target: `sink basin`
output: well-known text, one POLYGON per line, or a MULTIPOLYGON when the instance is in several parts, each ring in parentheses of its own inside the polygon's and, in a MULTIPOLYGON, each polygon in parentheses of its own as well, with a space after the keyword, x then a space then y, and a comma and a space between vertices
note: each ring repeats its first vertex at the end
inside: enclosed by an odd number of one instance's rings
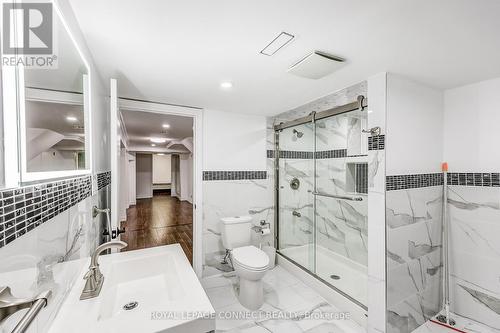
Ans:
POLYGON ((138 302, 136 307, 142 311, 147 310, 151 312, 160 309, 162 305, 178 300, 185 296, 184 288, 179 275, 179 270, 175 265, 175 261, 171 253, 166 253, 116 261, 111 263, 111 268, 103 286, 104 291, 101 291, 101 296, 100 311, 98 320, 105 320, 112 317, 123 316, 127 316, 131 310, 124 310, 123 306, 129 303, 138 302))
POLYGON ((51 327, 50 332, 117 332, 208 332, 215 329, 215 312, 179 244, 170 245, 141 250, 106 255, 99 258, 100 268, 104 276, 104 282, 99 296, 81 301, 79 297, 84 285, 83 277, 88 267, 88 259, 84 264, 79 279, 69 293, 51 327))

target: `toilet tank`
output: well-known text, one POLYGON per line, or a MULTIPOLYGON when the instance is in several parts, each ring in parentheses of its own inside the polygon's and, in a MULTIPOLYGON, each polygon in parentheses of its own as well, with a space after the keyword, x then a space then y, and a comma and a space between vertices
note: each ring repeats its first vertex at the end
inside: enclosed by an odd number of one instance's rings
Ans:
POLYGON ((230 217, 221 218, 221 222, 222 238, 223 246, 227 249, 231 249, 243 246, 250 245, 251 241, 251 226, 252 218, 249 216, 236 216, 230 217))

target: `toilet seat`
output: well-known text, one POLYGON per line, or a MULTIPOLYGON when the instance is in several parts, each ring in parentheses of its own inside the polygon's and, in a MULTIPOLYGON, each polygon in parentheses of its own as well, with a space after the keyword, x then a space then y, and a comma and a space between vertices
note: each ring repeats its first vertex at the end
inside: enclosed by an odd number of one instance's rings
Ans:
POLYGON ((269 258, 267 254, 263 251, 254 246, 243 246, 232 250, 232 258, 234 262, 243 268, 253 271, 262 271, 268 269, 269 262, 269 258))

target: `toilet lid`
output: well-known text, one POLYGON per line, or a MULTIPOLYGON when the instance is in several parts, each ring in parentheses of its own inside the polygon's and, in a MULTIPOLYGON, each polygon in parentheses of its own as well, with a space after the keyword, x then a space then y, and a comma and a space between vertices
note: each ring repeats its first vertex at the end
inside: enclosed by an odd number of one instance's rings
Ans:
POLYGON ((266 268, 269 264, 269 258, 267 254, 254 246, 243 246, 245 247, 240 247, 232 250, 232 254, 233 260, 237 261, 240 265, 245 267, 251 270, 261 270, 266 268))

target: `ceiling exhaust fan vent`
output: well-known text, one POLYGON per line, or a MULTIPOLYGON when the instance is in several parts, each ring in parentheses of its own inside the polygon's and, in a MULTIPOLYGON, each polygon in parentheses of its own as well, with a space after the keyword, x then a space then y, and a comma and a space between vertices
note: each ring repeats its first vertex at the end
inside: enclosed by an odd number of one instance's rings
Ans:
POLYGON ((344 66, 346 63, 345 59, 324 52, 318 51, 314 51, 303 58, 290 67, 286 72, 302 77, 312 79, 319 79, 334 72, 344 66))

